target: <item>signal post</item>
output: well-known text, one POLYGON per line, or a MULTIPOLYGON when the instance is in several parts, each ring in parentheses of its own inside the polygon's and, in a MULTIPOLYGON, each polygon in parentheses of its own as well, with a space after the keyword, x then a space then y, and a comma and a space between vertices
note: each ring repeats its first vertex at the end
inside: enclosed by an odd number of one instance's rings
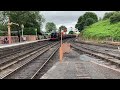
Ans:
MULTIPOLYGON (((59 54, 60 62, 61 64, 63 60, 63 54, 65 53, 69 53, 70 51, 70 44, 66 43, 62 43, 63 32, 61 32, 61 46, 59 50, 59 54)), ((67 30, 64 30, 64 32, 67 32, 67 30)), ((61 31, 62 31, 62 30, 61 29, 61 31)))

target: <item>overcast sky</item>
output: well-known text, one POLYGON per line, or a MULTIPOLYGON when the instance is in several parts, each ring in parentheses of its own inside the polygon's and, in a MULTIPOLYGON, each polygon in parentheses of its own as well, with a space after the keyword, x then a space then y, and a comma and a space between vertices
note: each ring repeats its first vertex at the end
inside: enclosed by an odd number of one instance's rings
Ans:
MULTIPOLYGON (((45 31, 45 28, 46 22, 54 22, 56 25, 58 29, 61 25, 65 25, 68 29, 69 31, 70 27, 73 27, 74 28, 76 23, 77 23, 78 18, 86 12, 88 12, 88 11, 41 11, 42 14, 46 20, 46 21, 43 25, 43 29, 41 30, 45 31)), ((91 12, 93 12, 97 14, 97 16, 102 18, 105 12, 111 12, 109 11, 89 11, 91 12)))

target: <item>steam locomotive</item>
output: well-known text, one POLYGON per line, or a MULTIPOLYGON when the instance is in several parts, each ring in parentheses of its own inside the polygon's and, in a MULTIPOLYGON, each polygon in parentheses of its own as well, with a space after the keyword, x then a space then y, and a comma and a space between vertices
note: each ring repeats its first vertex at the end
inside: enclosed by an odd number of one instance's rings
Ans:
MULTIPOLYGON (((52 32, 50 36, 50 40, 53 41, 57 41, 61 39, 61 33, 59 32, 60 33, 56 32, 52 32)), ((62 39, 64 39, 76 37, 76 35, 71 34, 67 34, 63 33, 62 35, 62 39)))

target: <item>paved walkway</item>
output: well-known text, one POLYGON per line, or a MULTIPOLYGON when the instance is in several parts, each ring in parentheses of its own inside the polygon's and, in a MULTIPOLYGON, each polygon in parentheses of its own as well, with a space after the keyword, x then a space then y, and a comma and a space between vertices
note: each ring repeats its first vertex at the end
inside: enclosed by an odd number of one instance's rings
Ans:
POLYGON ((58 62, 45 74, 43 74, 45 75, 40 78, 43 79, 77 79, 81 78, 82 79, 86 78, 87 79, 91 78, 89 75, 89 74, 85 69, 82 61, 80 61, 79 56, 80 55, 76 52, 72 50, 71 51, 68 55, 67 53, 64 58, 62 63, 58 62))
POLYGON ((63 59, 63 61, 61 64, 58 59, 58 61, 52 68, 48 70, 48 72, 43 75, 40 79, 120 79, 120 70, 118 67, 117 71, 115 68, 114 70, 114 67, 110 65, 111 66, 106 66, 106 65, 99 61, 100 60, 89 56, 85 54, 81 55, 75 51, 73 50, 72 49, 70 53, 65 55, 63 59))

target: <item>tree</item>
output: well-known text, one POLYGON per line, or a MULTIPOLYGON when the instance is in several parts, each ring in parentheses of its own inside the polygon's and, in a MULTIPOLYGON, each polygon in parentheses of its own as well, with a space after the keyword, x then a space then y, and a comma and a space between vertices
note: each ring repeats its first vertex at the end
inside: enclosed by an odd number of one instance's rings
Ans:
POLYGON ((84 26, 88 26, 96 22, 95 21, 93 18, 87 18, 84 24, 84 26))
POLYGON ((57 30, 56 25, 52 22, 47 22, 45 27, 46 31, 46 32, 50 33, 48 32, 56 31, 57 30))
POLYGON ((109 19, 115 12, 108 12, 110 13, 105 13, 103 17, 103 20, 109 19))
POLYGON ((120 22, 120 12, 115 12, 110 18, 110 23, 115 23, 120 22))
POLYGON ((79 32, 83 30, 85 27, 90 25, 98 21, 98 18, 96 14, 92 12, 86 12, 85 14, 79 17, 76 25, 75 24, 75 29, 76 27, 79 31, 79 32))
POLYGON ((63 30, 67 29, 65 25, 64 27, 63 25, 59 27, 59 31, 60 33, 62 29, 63 30))
POLYGON ((79 32, 83 30, 84 28, 84 22, 85 24, 84 20, 83 22, 78 23, 75 25, 75 29, 76 27, 79 31, 79 32))
POLYGON ((85 21, 86 20, 89 18, 92 18, 96 23, 98 20, 98 18, 96 14, 92 12, 86 12, 83 16, 85 21))
POLYGON ((84 16, 80 16, 78 19, 78 21, 76 25, 75 24, 75 28, 76 28, 80 31, 84 29, 84 22, 85 24, 84 16))
MULTIPOLYGON (((41 15, 39 11, 3 11, 4 20, 2 21, 7 21, 5 20, 9 17, 11 22, 18 23, 20 26, 19 27, 15 25, 12 25, 11 28, 13 30, 18 30, 22 28, 20 27, 22 23, 25 27, 25 28, 29 28, 31 32, 34 31, 35 28, 37 28, 37 32, 39 33, 41 29, 42 25, 42 24, 45 20, 42 15, 41 15)), ((27 32, 24 30, 25 33, 29 34, 29 32, 27 32)))
POLYGON ((4 15, 3 16, 3 11, 0 11, 0 27, 1 35, 6 35, 7 29, 7 24, 5 24, 4 15), (4 33, 3 34, 3 32, 4 32, 4 33))
POLYGON ((69 34, 74 34, 74 32, 73 31, 69 31, 69 34))
POLYGON ((8 20, 8 16, 10 18, 10 22, 16 23, 20 25, 19 26, 13 25, 11 26, 11 30, 16 31, 18 31, 17 36, 18 34, 19 42, 20 42, 21 25, 23 24, 25 26, 24 30, 24 34, 31 35, 32 34, 33 35, 36 33, 32 33, 30 32, 34 32, 35 28, 36 28, 39 35, 41 28, 42 24, 45 20, 42 15, 41 15, 39 11, 3 11, 2 14, 4 18, 3 19, 4 25, 7 25, 8 21, 7 18, 8 20), (27 27, 27 31, 26 29, 27 27))

